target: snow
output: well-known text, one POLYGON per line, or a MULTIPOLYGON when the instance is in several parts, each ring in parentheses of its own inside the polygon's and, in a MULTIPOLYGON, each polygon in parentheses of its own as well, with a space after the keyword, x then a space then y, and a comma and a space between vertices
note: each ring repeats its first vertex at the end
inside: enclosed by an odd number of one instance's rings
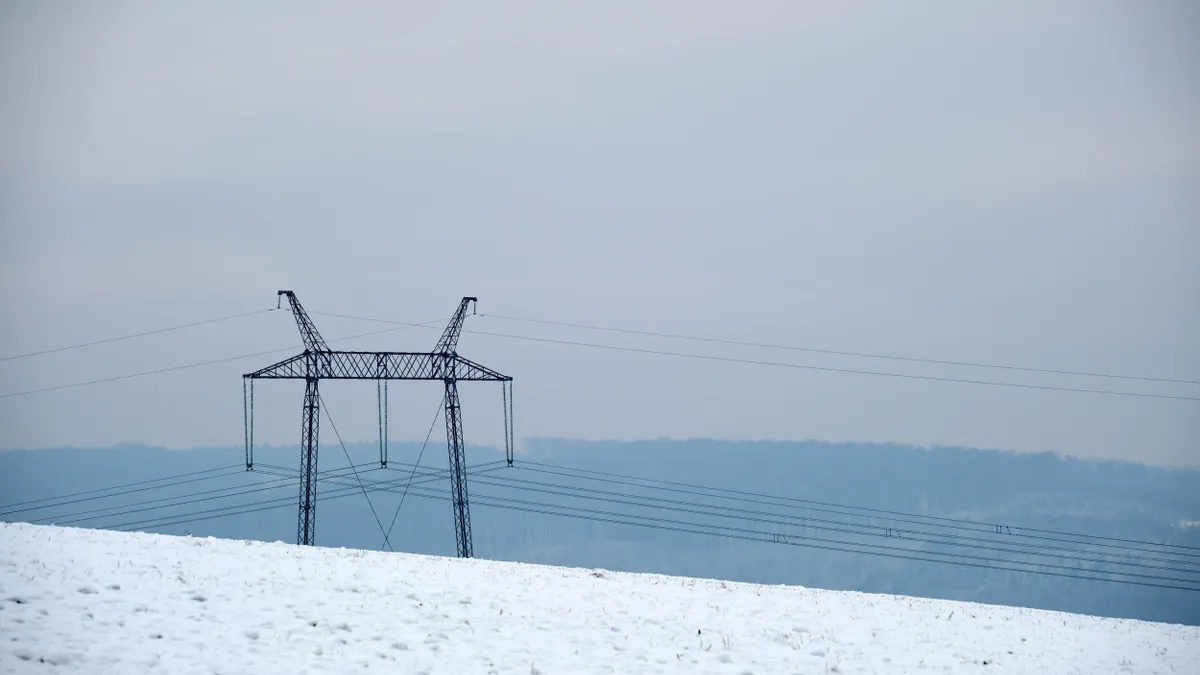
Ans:
POLYGON ((166 536, 0 523, 0 673, 252 673, 256 675, 336 672, 581 674, 588 673, 1200 673, 1200 628, 938 600, 496 562, 226 540, 166 536))

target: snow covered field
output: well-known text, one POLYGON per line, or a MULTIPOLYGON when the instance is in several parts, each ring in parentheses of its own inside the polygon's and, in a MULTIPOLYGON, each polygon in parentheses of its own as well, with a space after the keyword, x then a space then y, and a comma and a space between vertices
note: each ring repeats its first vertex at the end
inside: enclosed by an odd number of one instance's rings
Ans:
POLYGON ((256 675, 325 672, 578 674, 583 673, 1179 673, 1200 673, 1200 628, 934 600, 550 567, 236 541, 159 536, 0 523, 0 673, 252 673, 256 675))

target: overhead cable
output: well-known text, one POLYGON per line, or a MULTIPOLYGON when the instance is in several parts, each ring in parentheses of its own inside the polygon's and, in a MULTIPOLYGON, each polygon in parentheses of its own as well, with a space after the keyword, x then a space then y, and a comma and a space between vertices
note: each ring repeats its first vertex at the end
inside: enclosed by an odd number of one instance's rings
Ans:
MULTIPOLYGON (((509 339, 613 351, 698 360, 842 374, 849 374, 880 377, 1007 388, 1141 398, 1179 400, 1200 402, 1200 396, 1190 396, 1061 386, 948 377, 831 367, 754 359, 709 355, 642 348, 532 336, 464 329, 463 333, 509 339)), ((409 323, 355 316, 315 312, 321 314, 351 319, 411 326, 409 323)))
POLYGON ((0 362, 15 360, 114 342, 163 333, 245 317, 275 310, 271 307, 248 312, 210 319, 164 328, 108 338, 56 348, 21 354, 0 357, 0 362))
POLYGON ((619 328, 567 322, 517 317, 487 313, 478 316, 511 321, 652 337, 749 347, 876 359, 955 366, 1074 376, 1180 384, 1200 385, 1200 380, 1194 380, 1045 368, 966 361, 960 361, 838 350, 707 337, 642 330, 619 328))

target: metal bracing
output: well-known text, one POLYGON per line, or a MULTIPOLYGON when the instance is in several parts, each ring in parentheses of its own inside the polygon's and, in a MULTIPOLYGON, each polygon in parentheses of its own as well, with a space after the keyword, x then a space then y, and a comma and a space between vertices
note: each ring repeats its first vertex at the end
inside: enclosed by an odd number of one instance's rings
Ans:
POLYGON ((448 378, 463 381, 504 382, 511 378, 453 353, 376 352, 339 351, 319 354, 305 353, 291 357, 246 376, 257 379, 306 379, 311 374, 322 379, 357 380, 396 380, 443 381, 448 378))
POLYGON ((474 297, 464 297, 455 312, 434 349, 434 353, 447 354, 455 354, 457 346, 465 320, 467 309, 473 306, 478 300, 474 297))
POLYGON ((297 543, 303 545, 313 545, 315 541, 316 487, 318 468, 319 405, 318 379, 312 378, 306 380, 305 395, 302 416, 301 477, 297 543))
POLYGON ((455 380, 448 378, 445 382, 445 414, 448 457, 450 471, 452 503, 454 512, 454 524, 458 556, 464 558, 473 557, 473 542, 471 529, 468 494, 466 479, 466 465, 460 402, 455 380))
POLYGON ((291 311, 297 323, 304 345, 306 353, 317 353, 330 351, 327 345, 316 329, 314 324, 301 305, 293 292, 289 290, 282 290, 277 293, 280 299, 286 295, 291 311))

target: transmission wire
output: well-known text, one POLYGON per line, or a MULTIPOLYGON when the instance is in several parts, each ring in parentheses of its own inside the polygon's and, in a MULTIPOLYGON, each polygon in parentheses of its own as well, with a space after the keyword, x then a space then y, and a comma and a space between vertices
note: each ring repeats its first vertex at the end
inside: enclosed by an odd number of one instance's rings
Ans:
MULTIPOLYGON (((1115 542, 1125 544, 1134 544, 1199 551, 1198 547, 1076 533, 1018 526, 1014 527, 960 519, 914 514, 891 510, 854 506, 796 498, 772 496, 758 493, 705 486, 662 479, 650 479, 594 470, 578 469, 524 459, 521 469, 532 470, 527 465, 555 468, 560 470, 594 474, 603 476, 692 488, 751 497, 759 497, 808 505, 814 505, 857 510, 894 516, 903 516, 986 527, 988 530, 970 530, 977 532, 994 532, 1002 528, 1005 534, 1066 543, 1075 543, 1151 553, 1157 553, 1187 557, 1200 557, 1200 554, 1182 552, 1172 553, 1168 551, 1104 544, 1091 544, 1087 542, 1025 534, 1030 532, 1115 542)), ((901 521, 932 526, 939 526, 934 523, 922 523, 914 521, 901 521)), ((586 476, 568 476, 579 478, 590 479, 586 476)), ((669 490, 677 492, 688 492, 683 490, 669 490)), ((542 469, 542 473, 554 473, 542 469)), ((844 512, 843 515, 859 515, 844 512)), ((647 486, 629 483, 641 487, 647 486)))
MULTIPOLYGON (((89 511, 52 518, 44 518, 39 520, 53 520, 55 525, 64 525, 90 521, 102 518, 124 515, 174 507, 249 494, 266 489, 277 489, 283 486, 275 481, 266 481, 262 486, 246 489, 228 494, 199 498, 191 498, 237 489, 242 486, 234 486, 209 490, 182 496, 185 500, 159 506, 144 506, 149 504, 176 499, 181 497, 171 497, 137 503, 106 508, 100 511, 109 511, 118 508, 143 505, 140 507, 112 513, 106 513, 70 520, 60 520, 59 518, 71 517, 96 512, 89 511)), ((247 472, 237 472, 243 474, 247 472)))
POLYGON ((275 308, 263 309, 175 326, 98 340, 67 346, 15 355, 0 357, 0 362, 3 362, 92 346, 168 332, 240 318, 251 316, 266 312, 274 311, 275 308))
POLYGON ((218 478, 241 473, 240 465, 234 465, 187 473, 172 477, 146 480, 108 488, 102 488, 49 498, 44 498, 11 504, 6 507, 25 506, 27 507, 12 509, 0 513, 0 516, 6 516, 11 514, 60 506, 129 494, 218 478), (162 485, 143 487, 109 494, 95 495, 94 493, 120 489, 135 486, 218 472, 219 471, 227 472, 218 475, 179 481, 162 485), (40 502, 64 499, 90 494, 95 496, 78 498, 39 506, 26 506, 40 502), (230 471, 235 468, 239 470, 230 471))
POLYGON ((444 400, 444 396, 440 400, 425 440, 421 448, 415 463, 409 476, 409 482, 404 491, 385 535, 385 542, 392 531, 400 511, 402 507, 414 474, 420 464, 421 459, 442 411, 444 400))
POLYGON ((362 483, 357 470, 339 433, 330 413, 327 405, 323 399, 322 395, 318 392, 318 398, 327 418, 331 425, 347 459, 349 466, 355 477, 381 532, 385 534, 385 544, 389 549, 391 547, 387 534, 384 530, 377 513, 365 488, 362 483))
MULTIPOLYGON (((92 380, 4 394, 0 394, 0 399, 10 398, 34 394, 124 380, 140 377, 240 360, 260 356, 291 351, 304 347, 288 347, 193 363, 92 380)), ((432 321, 423 324, 408 324, 398 327, 336 338, 325 341, 331 343, 355 339, 401 330, 408 327, 428 327, 432 321)))
POLYGON ((1192 380, 1054 369, 963 361, 946 360, 826 349, 745 341, 601 326, 500 315, 488 313, 478 316, 521 322, 654 337, 730 345, 825 354, 956 366, 1076 376, 1180 384, 1200 384, 1200 380, 1192 380))
MULTIPOLYGON (((1200 402, 1200 397, 1103 389, 1097 389, 971 379, 841 368, 752 359, 718 356, 594 343, 464 329, 463 333, 552 344, 661 356, 709 361, 844 374, 852 374, 869 376, 1022 389, 1157 399, 1195 401, 1200 402)), ((410 326, 406 323, 366 317, 314 312, 325 315, 410 326)))
MULTIPOLYGON (((164 516, 167 520, 157 521, 153 518, 108 526, 101 529, 122 530, 126 531, 136 528, 164 527, 181 524, 187 524, 232 516, 271 510, 295 505, 294 496, 245 504, 227 506, 186 514, 180 514, 173 516, 164 516), (216 513, 243 507, 255 507, 227 513, 216 513), (203 515, 214 513, 217 515, 203 515)), ((350 483, 351 487, 322 494, 321 500, 329 500, 352 496, 360 493, 356 485, 350 483)), ((292 472, 291 475, 276 473, 270 470, 260 472, 289 480, 297 479, 298 470, 272 467, 292 472)), ((448 471, 434 475, 430 474, 412 484, 421 485, 425 483, 443 479, 448 471)), ((278 487, 259 488, 247 491, 246 494, 278 489, 278 487)), ((379 483, 383 485, 400 483, 400 478, 394 481, 379 483)), ((319 476, 317 481, 329 481, 329 476, 319 476)), ((367 473, 381 469, 376 467, 363 472, 367 473)), ((197 501, 210 501, 221 497, 197 501)), ((475 475, 471 471, 467 475, 475 475)))
MULTIPOLYGON (((479 495, 480 504, 484 506, 535 513, 656 529, 769 543, 783 544, 807 548, 947 564, 969 567, 1036 574, 1040 575, 1200 592, 1200 587, 1181 586, 1030 569, 1025 569, 985 563, 976 563, 927 557, 902 553, 889 552, 889 548, 908 553, 912 550, 878 545, 835 541, 839 544, 868 549, 860 550, 817 543, 798 543, 788 539, 816 539, 746 529, 715 526, 645 516, 641 516, 529 502, 547 508, 541 509, 513 505, 523 501, 484 495, 479 495), (646 519, 663 523, 662 525, 616 520, 615 517, 646 519), (557 512, 549 509, 572 510, 603 515, 586 515, 557 512), (720 529, 725 532, 714 532, 690 528, 720 529)), ((982 558, 987 561, 1046 568, 1043 563, 1030 563, 982 558)), ((419 488, 412 493, 417 497, 447 501, 449 497, 427 494, 419 488)), ((947 557, 973 557, 949 553, 926 552, 926 554, 947 557)), ((1100 572, 1114 576, 1129 576, 1120 572, 1100 572)))
MULTIPOLYGON (((1200 574, 1200 568, 1190 569, 1102 559, 1080 556, 1091 552, 1071 549, 1076 555, 1024 551, 998 546, 987 546, 942 539, 930 539, 883 532, 905 532, 897 529, 807 518, 803 516, 771 513, 658 498, 630 495, 515 479, 493 476, 475 479, 476 483, 501 487, 511 487, 495 480, 531 484, 535 486, 521 489, 579 499, 586 499, 641 508, 658 508, 713 517, 787 526, 803 526, 815 529, 867 537, 898 539, 941 546, 958 547, 1020 555, 1037 556, 1083 562, 1181 572, 1187 574, 1200 574), (609 495, 605 497, 571 494, 550 488, 586 491, 609 495), (614 497, 625 497, 660 503, 659 505, 633 502, 614 497), (858 530, 810 524, 810 522, 823 523, 859 528, 858 530), (756 517, 755 515, 767 516, 802 522, 798 523, 756 517), (722 513, 701 509, 722 509, 730 513, 722 513), (677 506, 664 506, 660 504, 674 504, 677 506), (686 505, 699 508, 684 508, 686 505)), ((925 533, 918 534, 955 537, 967 542, 999 543, 992 540, 925 533)), ((1130 572, 1131 576, 1148 576, 1152 578, 1166 578, 1153 575, 1142 575, 1130 572)), ((1170 579, 1174 581, 1189 581, 1178 579, 1170 579)))
MULTIPOLYGON (((773 533, 630 514, 618 513, 484 495, 479 495, 482 505, 513 510, 664 530, 769 543, 780 543, 818 549, 863 554, 996 570, 1031 573, 1039 575, 1196 591, 1200 588, 1109 578, 1138 576, 1127 572, 1096 572, 1106 577, 1049 571, 1045 569, 1024 569, 1028 567, 1054 569, 1055 565, 930 551, 918 556, 911 549, 773 533), (616 519, 650 520, 659 524, 616 519), (807 543, 792 542, 787 539, 804 539, 807 543), (966 562, 977 559, 985 562, 980 563, 966 562), (1024 566, 1010 567, 1003 564, 1024 566)), ((215 517, 223 517, 282 507, 292 502, 291 497, 247 506, 257 507, 262 504, 277 504, 266 508, 245 508, 240 511, 230 511, 240 506, 223 507, 200 513, 225 512, 215 517)), ((415 496, 448 501, 449 497, 427 494, 429 489, 413 486, 411 478, 405 492, 411 491, 415 496)), ((198 517, 194 514, 160 522, 149 526, 160 527, 208 519, 198 517)), ((326 498, 338 498, 359 491, 352 485, 348 489, 332 491, 326 498)), ((118 529, 151 522, 144 520, 139 523, 113 526, 118 529)), ((444 477, 444 470, 438 476, 420 481, 424 483, 444 477)), ((400 481, 384 481, 374 485, 394 484, 400 481)), ((484 473, 480 469, 468 474, 484 473)), ((497 465, 490 470, 504 468, 497 465)), ((253 491, 262 491, 268 488, 259 488, 253 491)))

